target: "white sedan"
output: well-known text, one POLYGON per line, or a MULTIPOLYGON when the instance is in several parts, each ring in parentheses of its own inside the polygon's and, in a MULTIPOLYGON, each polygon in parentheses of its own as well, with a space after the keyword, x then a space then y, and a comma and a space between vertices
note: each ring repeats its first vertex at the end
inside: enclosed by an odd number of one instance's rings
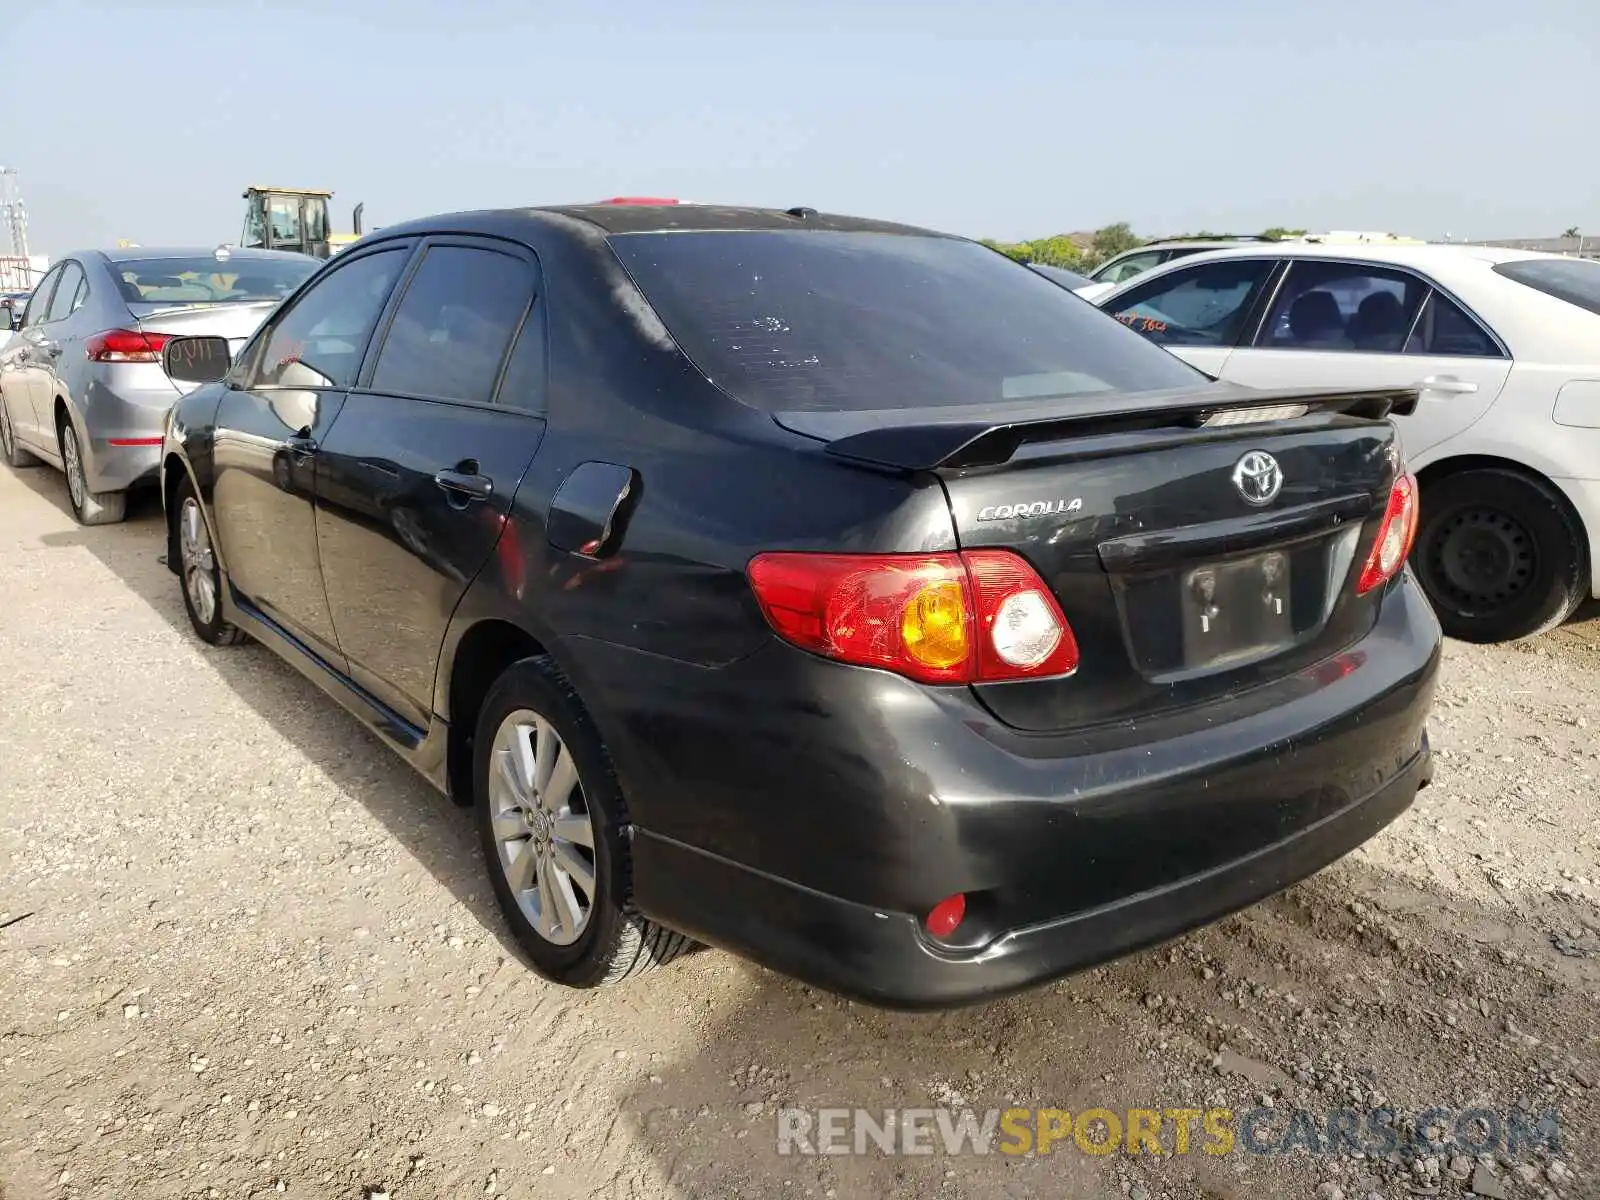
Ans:
POLYGON ((1093 301, 1151 340, 1214 376, 1248 386, 1419 387, 1422 397, 1414 414, 1396 418, 1409 461, 1421 484, 1421 523, 1411 561, 1449 636, 1483 643, 1532 636, 1564 620, 1596 588, 1591 566, 1600 548, 1600 262, 1514 250, 1430 244, 1357 246, 1293 244, 1243 246, 1195 255, 1151 269, 1093 301))

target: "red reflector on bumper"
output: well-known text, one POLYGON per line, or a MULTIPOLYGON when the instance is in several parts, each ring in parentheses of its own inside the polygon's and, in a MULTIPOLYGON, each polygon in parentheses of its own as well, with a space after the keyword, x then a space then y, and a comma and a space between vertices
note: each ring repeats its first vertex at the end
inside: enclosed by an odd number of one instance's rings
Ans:
POLYGON ((931 935, 941 939, 950 936, 961 923, 965 915, 965 894, 957 893, 941 901, 929 913, 926 919, 926 928, 931 935))
POLYGON ((122 447, 145 446, 159 446, 163 444, 163 437, 131 438, 108 438, 108 445, 122 447))

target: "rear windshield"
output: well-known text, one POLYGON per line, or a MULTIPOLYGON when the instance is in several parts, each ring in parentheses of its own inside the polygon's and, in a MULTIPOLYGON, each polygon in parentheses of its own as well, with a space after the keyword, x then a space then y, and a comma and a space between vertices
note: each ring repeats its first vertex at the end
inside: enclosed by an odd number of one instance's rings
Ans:
POLYGON ((957 405, 1104 391, 1141 391, 1194 386, 1206 377, 1068 291, 978 243, 934 236, 818 231, 648 233, 613 236, 610 244, 680 346, 708 377, 741 402, 770 411, 839 411, 957 405))
POLYGON ((281 299, 290 293, 321 264, 309 256, 286 256, 281 259, 222 259, 209 255, 203 257, 147 259, 111 263, 112 270, 118 277, 123 297, 129 303, 214 303, 281 299))
POLYGON ((1570 259, 1528 259, 1501 263, 1494 266, 1494 271, 1517 282, 1600 315, 1600 262, 1574 258, 1570 259))

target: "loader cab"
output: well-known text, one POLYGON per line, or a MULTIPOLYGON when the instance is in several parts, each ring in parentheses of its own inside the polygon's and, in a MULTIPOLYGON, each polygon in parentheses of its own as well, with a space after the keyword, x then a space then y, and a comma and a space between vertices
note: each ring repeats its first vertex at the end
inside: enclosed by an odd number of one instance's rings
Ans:
POLYGON ((247 248, 260 248, 298 252, 326 259, 331 253, 328 206, 332 193, 326 191, 253 187, 242 193, 247 205, 240 246, 247 248))

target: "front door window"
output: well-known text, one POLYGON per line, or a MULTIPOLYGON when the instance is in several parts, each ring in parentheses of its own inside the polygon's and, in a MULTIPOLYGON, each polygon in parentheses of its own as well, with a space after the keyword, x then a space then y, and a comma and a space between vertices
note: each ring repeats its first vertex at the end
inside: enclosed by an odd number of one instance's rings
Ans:
POLYGON ((1170 347, 1199 346, 1224 347, 1236 344, 1253 301, 1272 270, 1273 259, 1228 259, 1171 271, 1132 288, 1107 306, 1115 317, 1153 341, 1170 347))
POLYGON ((348 387, 354 382, 369 337, 408 256, 406 249, 396 247, 354 259, 321 277, 294 301, 268 334, 256 360, 251 388, 283 387, 302 388, 348 387))

